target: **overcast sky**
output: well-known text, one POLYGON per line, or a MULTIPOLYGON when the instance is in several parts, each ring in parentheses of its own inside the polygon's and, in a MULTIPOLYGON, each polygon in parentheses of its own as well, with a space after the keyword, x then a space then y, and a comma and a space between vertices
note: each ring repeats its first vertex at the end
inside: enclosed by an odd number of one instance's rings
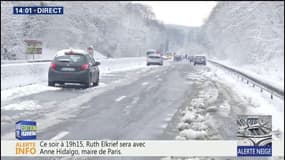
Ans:
POLYGON ((151 6, 155 14, 157 19, 162 21, 167 24, 173 24, 189 26, 201 26, 204 22, 204 21, 209 15, 214 6, 218 3, 214 1, 133 1, 133 3, 140 3, 151 6))

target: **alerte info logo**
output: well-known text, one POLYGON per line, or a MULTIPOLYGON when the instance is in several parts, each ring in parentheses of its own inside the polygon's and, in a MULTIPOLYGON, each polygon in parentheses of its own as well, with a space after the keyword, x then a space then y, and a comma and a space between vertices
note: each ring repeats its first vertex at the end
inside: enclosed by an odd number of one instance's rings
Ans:
POLYGON ((237 135, 238 141, 237 152, 237 156, 248 157, 265 157, 272 156, 272 116, 262 115, 239 115, 237 121, 238 128, 237 135))
POLYGON ((37 129, 36 122, 34 121, 21 120, 21 121, 16 122, 16 128, 15 130, 16 138, 20 140, 35 140, 36 138, 36 131, 37 129))

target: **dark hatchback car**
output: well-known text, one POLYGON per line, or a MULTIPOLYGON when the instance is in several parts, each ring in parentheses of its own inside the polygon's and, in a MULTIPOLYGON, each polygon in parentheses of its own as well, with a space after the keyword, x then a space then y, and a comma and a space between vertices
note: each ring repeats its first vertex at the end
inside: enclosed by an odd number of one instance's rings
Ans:
POLYGON ((204 56, 195 56, 194 60, 193 64, 194 62, 194 65, 201 64, 202 65, 206 65, 206 57, 204 56))
POLYGON ((93 57, 92 57, 86 52, 82 50, 61 50, 63 51, 59 51, 54 59, 51 63, 48 74, 48 86, 55 86, 55 84, 58 84, 63 85, 66 83, 78 83, 82 84, 87 88, 91 87, 92 86, 97 86, 99 83, 99 70, 98 65, 100 65, 100 62, 96 62, 93 57))

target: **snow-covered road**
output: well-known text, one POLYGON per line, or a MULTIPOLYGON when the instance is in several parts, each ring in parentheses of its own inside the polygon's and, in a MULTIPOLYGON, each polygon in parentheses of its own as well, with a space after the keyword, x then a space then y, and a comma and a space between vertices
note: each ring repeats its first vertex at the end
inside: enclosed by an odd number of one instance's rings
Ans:
POLYGON ((284 100, 271 100, 253 89, 240 82, 236 82, 233 78, 211 65, 205 66, 194 66, 188 62, 172 63, 161 67, 157 66, 144 67, 127 71, 112 72, 102 75, 100 86, 87 89, 67 88, 59 88, 45 87, 46 83, 40 84, 36 84, 36 88, 42 88, 36 92, 32 91, 33 86, 18 87, 14 92, 9 89, 9 95, 2 94, 1 98, 2 102, 1 109, 1 139, 15 139, 14 134, 15 121, 26 119, 31 119, 37 121, 38 130, 37 135, 38 139, 109 139, 130 140, 134 139, 153 140, 180 139, 203 139, 208 140, 212 139, 231 140, 236 139, 236 119, 239 114, 273 114, 273 122, 279 122, 272 125, 275 133, 274 138, 283 138, 284 108, 284 100), (26 89, 32 90, 29 93, 26 89), (241 87, 244 91, 240 91, 241 87), (15 94, 17 90, 19 94, 15 94))

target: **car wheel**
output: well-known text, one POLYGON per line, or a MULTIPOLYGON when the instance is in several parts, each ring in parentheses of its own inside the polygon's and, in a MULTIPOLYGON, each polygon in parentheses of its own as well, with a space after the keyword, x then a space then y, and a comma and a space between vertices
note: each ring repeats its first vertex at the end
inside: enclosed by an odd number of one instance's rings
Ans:
POLYGON ((54 82, 53 82, 48 82, 48 86, 53 86, 54 88, 55 84, 54 82))
POLYGON ((95 83, 94 84, 93 82, 94 86, 98 86, 99 84, 99 75, 98 73, 97 79, 95 83))
POLYGON ((84 84, 85 86, 85 88, 90 88, 91 86, 90 77, 89 75, 88 81, 84 84))

